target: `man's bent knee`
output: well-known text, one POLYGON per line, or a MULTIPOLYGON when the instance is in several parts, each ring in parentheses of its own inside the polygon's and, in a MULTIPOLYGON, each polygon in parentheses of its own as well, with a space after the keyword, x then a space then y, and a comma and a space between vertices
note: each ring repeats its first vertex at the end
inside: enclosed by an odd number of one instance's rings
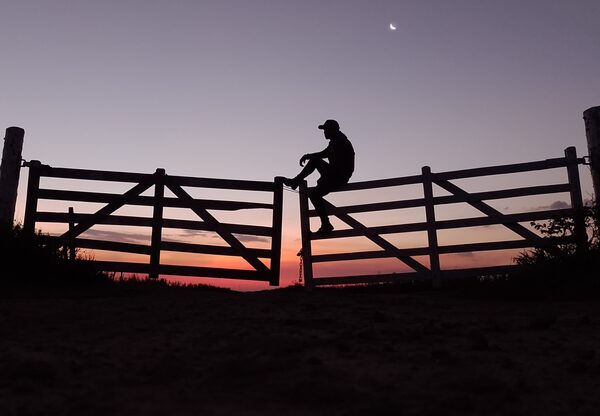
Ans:
POLYGON ((308 162, 312 164, 317 171, 322 175, 320 176, 327 175, 329 172, 330 167, 328 163, 322 159, 312 159, 308 162))

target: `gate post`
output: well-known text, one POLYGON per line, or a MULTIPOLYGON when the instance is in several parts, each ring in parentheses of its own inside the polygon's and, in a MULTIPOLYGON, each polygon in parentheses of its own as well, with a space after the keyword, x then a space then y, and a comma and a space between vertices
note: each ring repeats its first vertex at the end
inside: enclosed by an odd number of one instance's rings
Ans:
MULTIPOLYGON (((75 239, 72 239, 68 246, 69 259, 71 260, 75 260, 76 258, 76 254, 75 239)), ((70 230, 75 227, 75 214, 73 206, 68 208, 69 222, 69 230, 70 230)))
POLYGON ((440 267, 438 243, 435 216, 435 209, 433 197, 433 185, 431 169, 428 165, 427 166, 422 167, 422 174, 424 194, 427 228, 428 244, 428 248, 430 260, 430 267, 434 288, 440 288, 442 284, 440 267))
POLYGON ((274 184, 273 206, 272 221, 271 259, 270 270, 271 268, 270 286, 279 286, 280 280, 281 249, 282 239, 282 225, 283 203, 283 177, 274 177, 274 184))
POLYGON ((17 191, 19 182, 21 163, 21 159, 24 136, 24 129, 17 127, 8 127, 6 131, 0 169, 0 224, 4 226, 12 227, 13 223, 17 197, 17 191))
POLYGON ((149 279, 158 279, 160 266, 160 258, 162 234, 164 198, 165 173, 165 169, 158 168, 154 174, 155 182, 155 188, 153 214, 152 228, 149 279))
POLYGON ((308 190, 307 183, 305 180, 300 183, 299 190, 300 212, 301 237, 302 243, 301 253, 303 264, 304 277, 305 287, 312 288, 313 284, 312 254, 311 245, 311 239, 310 222, 308 200, 308 190))
POLYGON ((597 210, 600 204, 600 106, 587 109, 583 114, 590 160, 590 166, 594 190, 594 198, 597 210))
POLYGON ((569 147, 565 149, 565 155, 567 162, 567 172, 570 189, 571 206, 575 210, 574 215, 574 229, 576 244, 576 248, 577 252, 583 252, 587 247, 587 233, 585 223, 584 209, 578 168, 579 164, 575 147, 569 147))

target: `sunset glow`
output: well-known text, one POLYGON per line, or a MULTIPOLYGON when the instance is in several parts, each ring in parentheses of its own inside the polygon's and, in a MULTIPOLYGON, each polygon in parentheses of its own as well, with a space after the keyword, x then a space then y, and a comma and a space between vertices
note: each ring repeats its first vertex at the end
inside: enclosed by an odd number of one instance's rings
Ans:
MULTIPOLYGON (((259 6, 243 2, 207 5, 185 2, 172 5, 104 2, 74 4, 59 2, 15 2, 1 10, 0 45, 8 58, 1 71, 6 83, 0 103, 0 124, 25 128, 24 158, 53 166, 151 174, 163 167, 168 175, 270 181, 276 176, 294 176, 301 155, 322 150, 328 144, 317 126, 326 119, 335 118, 356 149, 356 168, 351 182, 418 175, 424 165, 438 172, 562 157, 565 147, 575 146, 580 156, 587 154, 581 112, 597 103, 597 91, 589 87, 596 78, 597 25, 593 19, 596 3, 505 2, 493 5, 408 2, 333 2, 315 15, 312 1, 293 6, 271 1, 259 6)), ((288 285, 298 279, 300 236, 298 193, 284 191, 281 285, 288 285)), ((526 173, 457 180, 452 182, 471 193, 566 182, 565 169, 553 169, 541 175, 526 173)), ((333 194, 326 196, 336 207, 417 198, 423 194, 419 184, 401 187, 333 194)), ((571 206, 567 192, 536 197, 491 200, 489 205, 503 214, 571 206)), ((515 233, 497 225, 438 232, 440 246, 515 238, 515 233)), ((407 267, 395 259, 315 265, 315 275, 400 272, 407 267)), ((405 209, 351 214, 368 227, 424 222, 424 209, 405 209)), ((81 236, 149 245, 151 232, 148 227, 95 226, 81 236)), ((443 268, 510 263, 515 251, 442 255, 443 268)), ((247 262, 235 257, 163 253, 161 258, 169 264, 248 268, 247 262)), ((134 185, 44 178, 43 188, 120 194, 134 185)), ((193 198, 269 203, 269 193, 185 188, 193 198)), ((376 250, 378 246, 363 237, 314 242, 314 254, 376 250)), ((268 210, 209 211, 219 222, 272 226, 268 210)), ((163 232, 165 241, 228 245, 213 233, 172 230, 163 232)), ((77 214, 94 213, 102 204, 40 201, 40 210, 65 214, 71 206, 77 214)), ((436 220, 480 217, 478 210, 464 203, 436 207, 436 220)), ((400 248, 427 246, 426 232, 383 235, 386 240, 400 248)), ((24 221, 27 169, 22 170, 15 220, 24 221)), ((96 258, 147 262, 148 255, 127 255, 96 251, 87 254, 96 258)), ((164 217, 197 222, 198 217, 188 208, 165 208, 164 217)), ((114 215, 152 217, 151 207, 123 206, 114 215)), ((591 181, 587 167, 579 166, 584 199, 591 197, 591 181)), ((269 238, 245 239, 249 247, 267 248, 271 243, 269 238)), ((55 224, 39 222, 40 230, 55 234, 66 232, 55 224)), ((342 220, 331 219, 337 231, 348 227, 342 220)), ((268 288, 268 283, 241 283, 255 289, 268 288)), ((434 186, 434 196, 449 194, 434 186)), ((239 283, 219 280, 218 284, 235 286, 239 283)), ((315 217, 310 227, 319 227, 315 217)), ((314 186, 316 174, 308 179, 314 186)))

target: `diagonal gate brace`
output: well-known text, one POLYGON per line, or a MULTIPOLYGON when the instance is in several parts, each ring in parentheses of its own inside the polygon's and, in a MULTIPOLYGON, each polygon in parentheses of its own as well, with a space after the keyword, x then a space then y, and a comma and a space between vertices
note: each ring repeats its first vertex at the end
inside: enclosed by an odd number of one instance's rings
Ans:
POLYGON ((398 252, 398 248, 379 235, 367 235, 368 228, 360 222, 355 219, 348 214, 340 212, 335 212, 336 207, 324 199, 327 210, 334 213, 334 215, 351 227, 362 232, 366 237, 392 255, 397 258, 416 271, 424 273, 430 273, 429 269, 409 256, 403 255, 398 252))
POLYGON ((154 184, 154 177, 153 177, 138 184, 122 195, 116 200, 106 205, 87 219, 79 223, 59 237, 58 238, 59 244, 65 244, 76 238, 78 236, 120 208, 128 203, 130 199, 140 195, 154 184))
POLYGON ((268 273, 271 271, 255 256, 232 234, 213 216, 205 209, 198 206, 193 197, 186 192, 181 186, 170 183, 167 178, 166 186, 179 198, 187 202, 190 208, 195 213, 207 224, 211 226, 217 233, 225 241, 243 258, 253 267, 259 272, 268 273))
MULTIPOLYGON (((447 191, 462 198, 467 203, 488 216, 495 216, 502 217, 505 215, 482 201, 476 201, 470 200, 470 194, 466 191, 447 180, 436 180, 434 176, 434 183, 435 183, 447 191)), ((536 241, 540 242, 543 238, 539 236, 518 223, 514 222, 515 223, 507 223, 503 225, 527 240, 536 241)))

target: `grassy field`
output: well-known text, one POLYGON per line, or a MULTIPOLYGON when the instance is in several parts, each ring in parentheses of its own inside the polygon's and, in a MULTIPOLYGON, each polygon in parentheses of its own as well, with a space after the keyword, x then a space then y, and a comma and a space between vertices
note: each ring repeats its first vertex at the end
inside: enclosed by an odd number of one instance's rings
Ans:
POLYGON ((0 303, 0 415, 466 415, 596 415, 600 406, 600 302, 592 299, 515 299, 476 295, 460 290, 435 292, 370 289, 321 289, 308 292, 298 287, 246 294, 223 290, 174 288, 157 286, 97 294, 4 297, 0 303))
POLYGON ((350 415, 595 415, 600 407, 600 283, 597 276, 599 262, 598 246, 584 254, 570 253, 550 259, 542 251, 525 258, 525 271, 501 278, 447 282, 442 291, 411 284, 306 290, 300 287, 244 293, 208 287, 174 287, 161 282, 115 280, 95 272, 88 261, 66 261, 60 250, 45 243, 42 236, 31 239, 18 227, 0 232, 0 262, 4 270, 0 278, 0 416, 43 415, 350 415))

